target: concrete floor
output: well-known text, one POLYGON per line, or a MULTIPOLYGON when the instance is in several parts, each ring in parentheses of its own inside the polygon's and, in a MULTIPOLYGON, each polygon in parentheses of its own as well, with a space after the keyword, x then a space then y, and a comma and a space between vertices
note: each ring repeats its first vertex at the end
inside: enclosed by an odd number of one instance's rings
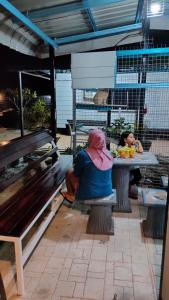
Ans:
POLYGON ((68 208, 63 205, 53 220, 24 268, 24 272, 26 292, 24 297, 16 297, 16 286, 14 277, 14 267, 12 263, 13 252, 11 246, 4 244, 0 247, 0 266, 9 300, 26 300, 31 299, 38 300, 42 299, 57 300, 77 300, 81 299, 85 300, 97 299, 112 300, 115 294, 117 294, 117 300, 156 300, 156 293, 159 287, 162 245, 160 240, 155 240, 144 238, 141 231, 141 221, 145 214, 144 208, 136 201, 132 201, 132 213, 129 214, 115 213, 115 236, 109 236, 88 235, 85 233, 88 216, 82 215, 79 211, 68 208))
MULTIPOLYGON (((9 300, 39 300, 43 299, 54 300, 90 300, 94 299, 113 300, 114 294, 117 294, 117 300, 156 300, 159 287, 162 246, 162 241, 142 237, 141 222, 146 216, 146 210, 141 204, 142 200, 140 195, 139 201, 132 201, 132 213, 114 213, 115 225, 115 235, 110 237, 108 236, 88 235, 85 233, 88 216, 82 215, 79 211, 68 208, 63 205, 53 220, 24 268, 24 272, 26 292, 23 298, 16 295, 15 269, 13 263, 13 247, 9 244, 0 244, 0 270, 3 276, 5 286, 9 300)), ((70 144, 69 136, 65 143, 65 139, 60 138, 60 147, 70 144)), ((10 187, 8 193, 13 193, 16 188, 20 188, 20 181, 18 184, 10 187)), ((8 138, 5 132, 0 132, 0 140, 3 141, 8 138)), ((8 137, 15 134, 10 132, 8 137)), ((16 137, 20 132, 15 132, 16 137)))

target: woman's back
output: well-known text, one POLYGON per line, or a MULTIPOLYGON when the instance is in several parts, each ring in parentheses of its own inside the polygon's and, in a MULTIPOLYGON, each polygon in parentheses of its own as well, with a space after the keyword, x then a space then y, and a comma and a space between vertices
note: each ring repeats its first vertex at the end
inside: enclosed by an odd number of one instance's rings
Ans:
POLYGON ((76 193, 76 199, 80 201, 80 200, 84 200, 102 197, 109 196, 112 192, 112 178, 111 176, 112 172, 112 168, 111 168, 107 170, 101 170, 96 167, 90 158, 86 151, 83 150, 79 152, 77 159, 75 163, 74 171, 74 175, 78 177, 79 179, 79 187, 76 193))

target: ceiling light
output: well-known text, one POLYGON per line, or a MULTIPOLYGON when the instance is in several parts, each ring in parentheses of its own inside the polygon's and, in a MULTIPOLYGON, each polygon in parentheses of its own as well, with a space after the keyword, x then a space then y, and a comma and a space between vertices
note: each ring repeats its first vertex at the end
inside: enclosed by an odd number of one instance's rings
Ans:
POLYGON ((161 5, 158 3, 155 3, 151 4, 151 5, 150 9, 152 14, 155 15, 159 13, 161 9, 161 5))

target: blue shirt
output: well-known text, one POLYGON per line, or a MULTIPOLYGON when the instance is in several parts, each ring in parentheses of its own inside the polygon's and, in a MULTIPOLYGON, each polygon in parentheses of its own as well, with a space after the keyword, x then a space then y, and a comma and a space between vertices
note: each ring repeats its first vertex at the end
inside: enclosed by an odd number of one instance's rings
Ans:
POLYGON ((102 197, 108 196, 113 193, 112 192, 112 168, 107 170, 99 170, 94 164, 88 155, 86 151, 82 150, 81 150, 78 155, 75 162, 74 171, 74 175, 79 178, 79 187, 76 194, 76 199, 79 200, 85 200, 102 197))

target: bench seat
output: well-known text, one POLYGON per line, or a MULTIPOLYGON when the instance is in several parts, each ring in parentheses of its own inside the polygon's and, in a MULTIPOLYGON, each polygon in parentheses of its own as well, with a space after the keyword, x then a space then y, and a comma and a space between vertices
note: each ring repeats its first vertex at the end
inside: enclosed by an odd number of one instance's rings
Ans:
POLYGON ((113 190, 111 195, 107 197, 95 199, 90 199, 83 202, 87 205, 90 205, 91 207, 90 213, 87 225, 86 233, 89 234, 94 234, 113 235, 114 233, 114 224, 112 216, 112 207, 117 204, 116 195, 116 190, 113 190))
POLYGON ((167 193, 166 191, 161 189, 157 189, 147 188, 148 189, 143 189, 142 193, 143 199, 143 205, 147 207, 148 207, 147 216, 146 221, 145 219, 142 223, 142 227, 143 231, 145 237, 149 237, 158 239, 162 239, 164 234, 164 229, 165 213, 166 205, 167 193))

